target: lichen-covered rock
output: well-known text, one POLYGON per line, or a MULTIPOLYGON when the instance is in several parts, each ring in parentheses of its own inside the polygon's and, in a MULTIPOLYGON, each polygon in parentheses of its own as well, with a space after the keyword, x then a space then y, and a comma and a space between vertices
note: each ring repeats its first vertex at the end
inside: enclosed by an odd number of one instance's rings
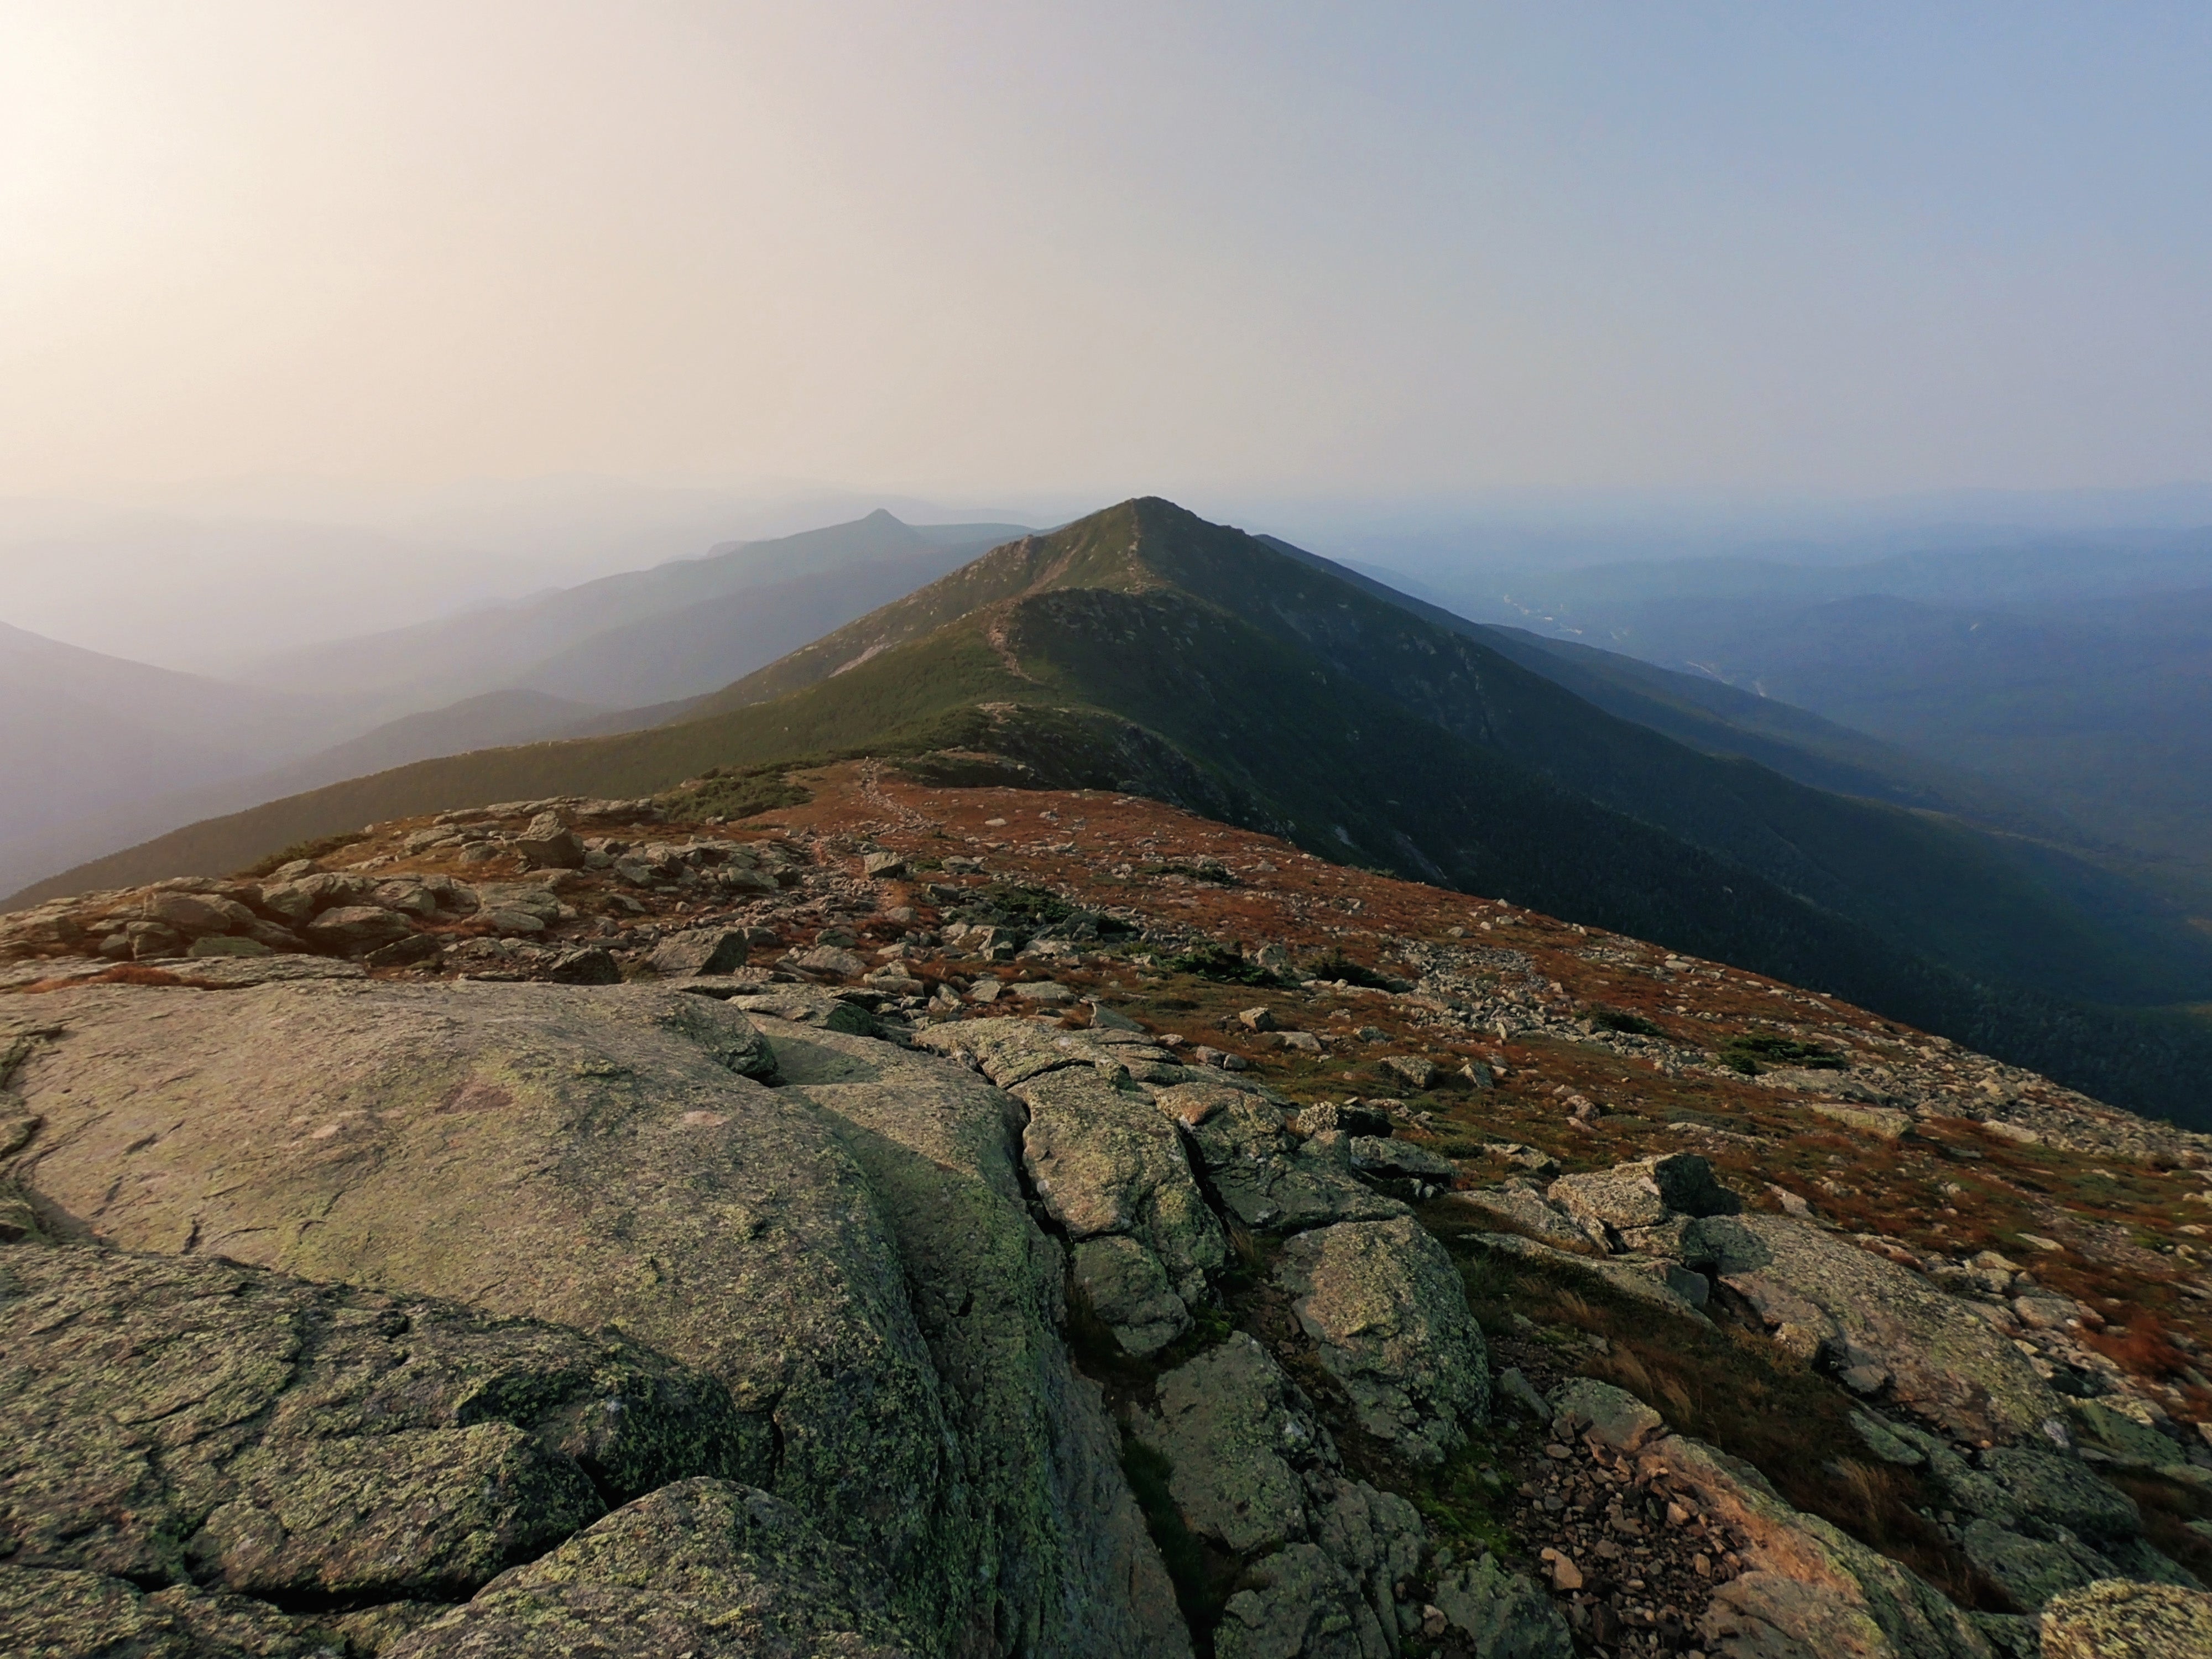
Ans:
POLYGON ((1571 1217, 1618 1231, 1653 1227, 1666 1218, 1668 1209, 1650 1170, 1641 1164, 1629 1164, 1607 1170, 1562 1176, 1552 1182, 1546 1195, 1571 1217))
POLYGON ((2041 1626, 2044 1659, 2191 1659, 2212 1652, 2212 1595, 2201 1590, 2122 1582, 2101 1582, 2057 1595, 2043 1611, 2041 1626))
POLYGON ((1453 1628, 1462 1633, 1482 1659, 1572 1659, 1574 1647, 1571 1632, 1554 1601, 1528 1575, 1507 1571, 1486 1553, 1479 1561, 1458 1565, 1440 1574, 1431 1599, 1453 1628))
POLYGON ((1126 1352, 1140 1357, 1153 1353, 1187 1332, 1194 1322, 1188 1306, 1176 1292, 1157 1255, 1131 1236, 1109 1233, 1074 1242, 1069 1252, 1073 1284, 1095 1315, 1126 1352))
POLYGON ((1586 1275, 1617 1293, 1677 1316, 1704 1322, 1706 1317, 1698 1306, 1673 1285, 1670 1274, 1654 1272, 1650 1263, 1576 1253, 1555 1249, 1516 1233, 1486 1233, 1474 1235, 1471 1241, 1492 1252, 1544 1264, 1572 1273, 1586 1275))
POLYGON ((1819 1656, 1820 1659, 1990 1659, 1988 1643, 1969 1617, 1911 1572, 1852 1539, 1828 1522, 1790 1506, 1752 1467, 1698 1441, 1670 1435, 1647 1442, 1638 1455, 1638 1474, 1646 1480, 1664 1474, 1692 1493, 1708 1516, 1746 1534, 1743 1572, 1717 1588, 1698 1626, 1703 1648, 1716 1659, 1776 1659, 1776 1656, 1819 1656))
POLYGON ((1592 1242, 1587 1233, 1543 1197, 1530 1182, 1516 1177, 1494 1187, 1454 1192, 1450 1198, 1479 1212, 1491 1225, 1505 1227, 1555 1249, 1580 1252, 1589 1249, 1592 1242))
POLYGON ((1092 1067, 1109 1076, 1124 1073, 1140 1080, 1174 1084, 1184 1080, 1187 1072, 1162 1050, 1143 1042, 1114 1041, 1131 1034, 1094 1030, 1070 1031, 1030 1019, 1000 1018, 948 1023, 925 1028, 915 1034, 917 1045, 968 1062, 1000 1086, 1010 1090, 1047 1073, 1073 1067, 1092 1067))
POLYGON ((2141 1517, 2134 1501, 2071 1455, 2034 1445, 2004 1446, 1983 1453, 1973 1465, 1931 1435, 1905 1428, 1898 1432, 1922 1451, 1949 1505, 1968 1518, 1961 1540, 1969 1559, 2031 1613, 2058 1592, 2103 1579, 2121 1577, 2184 1584, 2194 1583, 2184 1571, 2140 1537, 2141 1517))
POLYGON ((592 1655, 596 1659, 659 1659, 682 1653, 700 1659, 902 1659, 924 1650, 902 1630, 883 1593, 881 1572, 858 1553, 823 1537, 798 1510, 759 1490, 711 1479, 672 1484, 611 1515, 544 1557, 501 1576, 447 1617, 398 1641, 383 1659, 535 1659, 546 1655, 592 1655))
POLYGON ((749 946, 744 930, 702 928, 682 931, 660 940, 647 960, 655 972, 665 978, 724 975, 745 964, 749 946))
MULTIPOLYGON (((1282 1109, 1265 1097, 1224 1085, 1201 1083, 1165 1088, 1156 1096, 1157 1108, 1178 1124, 1225 1210, 1243 1226, 1274 1234, 1302 1231, 1345 1220, 1382 1220, 1407 1213, 1404 1204, 1375 1191, 1352 1173, 1346 1133, 1332 1128, 1315 1129, 1303 1143, 1287 1133, 1282 1109)), ((1329 1108, 1331 1115, 1343 1115, 1345 1109, 1329 1108)), ((1313 1108, 1301 1120, 1315 1118, 1313 1108)))
POLYGON ((312 1618, 291 1616, 247 1598, 227 1594, 206 1595, 184 1585, 149 1592, 125 1580, 79 1570, 40 1568, 0 1561, 0 1650, 13 1659, 336 1659, 346 1650, 336 1630, 312 1618))
POLYGON ((19 1073, 15 1087, 46 1123, 13 1161, 16 1178, 85 1231, 130 1249, 217 1253, 313 1279, 459 1299, 491 1312, 595 1328, 607 1323, 720 1380, 740 1411, 772 1420, 780 1447, 770 1486, 882 1565, 907 1614, 931 1638, 969 1615, 969 1562, 948 1559, 944 1514, 959 1487, 944 1392, 909 1302, 907 1274, 863 1174, 819 1110, 732 1073, 760 1041, 749 1022, 719 1001, 656 988, 339 981, 216 993, 113 986, 58 992, 0 1015, 64 1028, 19 1073))
POLYGON ((1322 1564, 1302 1554, 1255 1570, 1268 1583, 1247 1607, 1241 1639, 1261 1643, 1350 1631, 1362 1645, 1395 1627, 1395 1587, 1418 1571, 1425 1547, 1420 1516, 1404 1498, 1343 1477, 1334 1447, 1310 1401, 1255 1340, 1241 1333, 1159 1378, 1156 1408, 1132 1413, 1129 1434, 1169 1461, 1170 1496, 1188 1528, 1231 1554, 1253 1559, 1306 1544, 1319 1548, 1322 1564))
POLYGON ((1225 1260, 1225 1239, 1219 1224, 1201 1195, 1173 1126, 1141 1091, 1118 1089, 1092 1069, 1056 1069, 1013 1086, 1030 1110, 1022 1143, 1025 1166, 1047 1212, 1078 1242, 1109 1233, 1129 1237, 1155 1255, 1174 1290, 1188 1304, 1206 1297, 1207 1279, 1225 1260))
POLYGON ((1555 1388, 1550 1401, 1555 1436, 1565 1440, 1583 1434, 1620 1452, 1634 1452, 1656 1433, 1663 1432, 1663 1419, 1658 1412, 1622 1389, 1589 1378, 1573 1378, 1555 1388))
POLYGON ((1361 1427, 1416 1464, 1439 1462, 1465 1439, 1464 1422, 1487 1415, 1488 1363, 1481 1333, 1468 1310, 1458 1271, 1442 1245, 1409 1218, 1382 1222, 1347 1222, 1294 1237, 1287 1242, 1276 1274, 1322 1364, 1343 1386, 1361 1427))
POLYGON ((1273 1548, 1307 1534, 1306 1494, 1297 1470, 1327 1456, 1326 1431, 1318 1428, 1311 1406, 1256 1340, 1241 1332, 1158 1379, 1157 1408, 1132 1418, 1131 1432, 1170 1461, 1170 1493, 1190 1529, 1241 1555, 1273 1548))
POLYGON ((1073 1372, 1060 1334, 1064 1269, 1060 1249, 1031 1220, 1018 1171, 1022 1109, 1012 1098, 961 1067, 851 1034, 763 1021, 788 1085, 781 1093, 820 1109, 866 1178, 910 1279, 914 1310, 940 1377, 963 1468, 966 1504, 939 1517, 949 1546, 974 1557, 969 1576, 980 1586, 977 1624, 1004 1650, 1076 1659, 1186 1659, 1190 1647, 1169 1579, 1120 1468, 1120 1442, 1097 1385, 1073 1372))
POLYGON ((2114 1565, 2086 1545, 2072 1540, 2035 1538, 2009 1530, 1990 1520, 1977 1518, 1961 1528, 1960 1549, 1977 1571, 2001 1588, 2018 1607, 2032 1611, 2041 1607, 2058 1593, 2112 1577, 2114 1565))
POLYGON ((1996 1448, 1981 1456, 1981 1469, 1995 1480, 2020 1514, 2039 1527, 2065 1530, 2094 1541, 2112 1542, 2135 1537, 2141 1532, 2141 1515, 2133 1499, 2096 1475, 2077 1457, 2045 1447, 2024 1445, 1996 1448))
POLYGON ((1619 1233, 1655 1227, 1672 1215, 1701 1217, 1734 1213, 1742 1209, 1741 1199, 1718 1183, 1706 1158, 1695 1153, 1674 1153, 1614 1166, 1609 1170, 1561 1177, 1552 1183, 1547 1196, 1578 1220, 1619 1233))
POLYGON ((1315 1544, 1294 1543, 1255 1564, 1245 1575, 1252 1583, 1230 1597, 1214 1636, 1218 1659, 1389 1659, 1395 1649, 1375 1613, 1358 1595, 1340 1566, 1315 1544))
POLYGON ((1354 1136, 1348 1139, 1347 1150, 1352 1168, 1362 1175, 1386 1179, 1408 1179, 1449 1186, 1457 1178, 1458 1170, 1451 1160, 1429 1148, 1395 1138, 1354 1136))
POLYGON ((1780 1216, 1751 1215, 1736 1223, 1765 1255, 1764 1262, 1723 1274, 1723 1282, 1757 1310, 1775 1338, 1793 1352, 1831 1366, 1863 1393, 1886 1392, 1899 1405, 1962 1439, 2012 1440, 2045 1435, 2045 1425, 2061 1418, 2058 1399, 2021 1353, 1965 1304, 1909 1270, 1803 1221, 1780 1216))
POLYGON ((413 926, 403 913, 374 905, 351 905, 324 911, 306 927, 306 933, 313 941, 331 950, 356 955, 408 936, 413 926))
POLYGON ((1306 1476, 1314 1539, 1363 1595, 1387 1638, 1396 1620, 1395 1587, 1417 1575, 1426 1552, 1426 1532, 1418 1511, 1407 1498, 1329 1470, 1316 1470, 1306 1476))
MULTIPOLYGON (((2069 1400, 2066 1404, 2077 1439, 2125 1464, 2154 1468, 2175 1463, 2181 1456, 2176 1444, 2148 1423, 2117 1408, 2112 1401, 2069 1400)), ((2135 1401, 2139 1409, 2145 1402, 2135 1401)))
POLYGON ((0 1554, 20 1565, 89 1570, 145 1583, 194 1581, 277 1600, 464 1595, 508 1565, 555 1544, 617 1502, 689 1474, 765 1477, 773 1467, 768 1424, 738 1413, 722 1386, 632 1343, 526 1322, 492 1320, 447 1303, 319 1285, 217 1260, 140 1256, 77 1245, 21 1245, 0 1254, 0 1384, 9 1402, 9 1434, 0 1444, 0 1554))
POLYGON ((1659 1188, 1662 1200, 1669 1211, 1694 1218, 1724 1216, 1741 1212, 1744 1207, 1742 1198, 1720 1183, 1705 1156, 1682 1152, 1643 1160, 1659 1188))

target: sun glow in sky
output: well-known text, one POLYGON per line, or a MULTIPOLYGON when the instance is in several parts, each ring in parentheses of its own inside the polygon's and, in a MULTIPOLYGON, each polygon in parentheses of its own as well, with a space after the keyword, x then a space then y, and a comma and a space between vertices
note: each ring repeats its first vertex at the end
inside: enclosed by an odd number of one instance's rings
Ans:
POLYGON ((415 482, 577 471, 671 481, 810 480, 958 496, 1188 487, 1350 492, 1652 487, 1873 491, 1951 486, 2126 485, 2212 475, 2212 10, 2199 6, 1004 4, 362 3, 0 3, 0 495, 98 492, 140 482, 296 474, 415 482))

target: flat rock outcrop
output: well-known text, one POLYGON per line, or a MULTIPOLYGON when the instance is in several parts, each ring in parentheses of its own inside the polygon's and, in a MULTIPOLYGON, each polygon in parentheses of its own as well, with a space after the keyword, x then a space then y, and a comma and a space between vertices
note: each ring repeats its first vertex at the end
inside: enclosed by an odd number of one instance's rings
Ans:
POLYGON ((1856 1391, 1886 1396, 1959 1438, 1968 1440, 2042 1438, 2063 1419, 2059 1400, 2022 1354, 1968 1306, 1910 1270, 1799 1218, 1753 1214, 1731 1224, 1756 1245, 1720 1276, 1722 1282, 1744 1298, 1784 1347, 1829 1365, 1856 1391))
POLYGON ((195 1584, 278 1601, 451 1599, 551 1547, 615 1504, 692 1474, 765 1479, 774 1462, 766 1425, 736 1411, 723 1385, 624 1339, 478 1315, 452 1304, 316 1285, 215 1259, 149 1257, 86 1246, 22 1243, 0 1255, 0 1326, 10 1431, 0 1452, 0 1554, 17 1566, 82 1569, 145 1584, 195 1584))
POLYGON ((921 1650, 904 1635, 882 1594, 879 1575, 865 1558, 824 1538, 799 1511, 762 1491, 709 1479, 667 1485, 569 1539, 557 1549, 493 1581, 465 1607, 386 1649, 387 1659, 532 1659, 547 1654, 587 1654, 609 1659, 657 1659, 682 1653, 700 1659, 747 1659, 767 1653, 791 1659, 908 1659, 921 1650))
MULTIPOLYGON (((747 1075, 774 1063, 763 1029, 726 1002, 669 989, 512 984, 416 986, 354 981, 219 991, 100 985, 0 1006, 0 1040, 30 1038, 10 1091, 33 1130, 8 1164, 49 1232, 139 1251, 211 1255, 401 1297, 447 1297, 492 1315, 622 1331, 726 1390, 738 1443, 773 1448, 746 1475, 821 1522, 883 1573, 891 1608, 925 1650, 1031 1634, 1036 1652, 1174 1655, 1188 1638, 1140 1596, 1161 1579, 1157 1553, 1138 1524, 1094 1391, 1068 1374, 1057 1330, 1058 1267, 1018 1196, 1005 1097, 955 1068, 858 1037, 866 1051, 910 1069, 867 1109, 864 1060, 846 1056, 842 1085, 768 1087, 747 1075), (981 1375, 1012 1356, 1030 1354, 995 1389, 981 1375), (948 1217, 933 1208, 954 1187, 962 1201, 948 1217)), ((803 1046, 837 1034, 794 1026, 785 1036, 799 1077, 810 1074, 803 1046)))

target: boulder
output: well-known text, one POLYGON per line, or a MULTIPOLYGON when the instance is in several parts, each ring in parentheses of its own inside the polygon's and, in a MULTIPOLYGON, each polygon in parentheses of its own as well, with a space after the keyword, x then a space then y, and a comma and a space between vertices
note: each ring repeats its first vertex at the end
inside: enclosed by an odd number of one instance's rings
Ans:
POLYGON ((356 873, 311 872, 263 887, 258 904, 262 908, 297 927, 326 909, 356 903, 367 896, 376 884, 371 878, 356 873))
POLYGON ((1389 1659, 1395 1649, 1373 1612, 1352 1595, 1344 1571, 1316 1545, 1298 1541, 1249 1566, 1243 1576, 1249 1585, 1230 1596, 1214 1635, 1218 1659, 1389 1659))
POLYGON ((1553 1598, 1526 1574, 1507 1571, 1486 1553, 1479 1561, 1455 1565, 1438 1575, 1432 1600, 1451 1627, 1464 1636, 1481 1659, 1572 1659, 1574 1646, 1571 1632, 1553 1598))
POLYGON ((1590 1278, 1616 1293, 1677 1316, 1705 1322, 1698 1303, 1676 1286, 1676 1275, 1687 1270, 1666 1271, 1673 1263, 1655 1271, 1655 1264, 1605 1258, 1556 1249, 1516 1233, 1480 1233, 1471 1239, 1490 1251, 1590 1278))
POLYGON ((1243 1226, 1274 1234, 1302 1231, 1345 1220, 1383 1220, 1407 1213, 1404 1204, 1378 1194, 1352 1174, 1346 1136, 1334 1129, 1315 1133, 1301 1145, 1286 1132, 1282 1108, 1259 1096, 1218 1083, 1183 1085, 1163 1089, 1156 1097, 1156 1108, 1182 1126, 1188 1143, 1226 1212, 1243 1226))
POLYGON ((1413 1464, 1437 1464, 1465 1440, 1465 1421, 1483 1419, 1488 1406, 1488 1365, 1481 1333, 1468 1310, 1458 1271, 1442 1245, 1408 1217, 1382 1222, 1347 1222, 1292 1237, 1285 1246, 1276 1276, 1323 1367, 1343 1386, 1360 1426, 1413 1464))
POLYGON ((1302 1137, 1329 1131, 1337 1131, 1351 1136, 1387 1136, 1392 1133, 1391 1119, 1385 1111, 1354 1101, 1338 1104, 1325 1103, 1306 1107, 1295 1119, 1295 1128, 1302 1137))
POLYGON ((210 935, 194 939, 185 952, 186 957, 195 959, 263 957, 276 954, 270 945, 252 938, 222 935, 210 935))
POLYGON ((1542 1197, 1531 1183, 1516 1177, 1496 1187, 1453 1192, 1450 1198, 1478 1212, 1492 1225, 1509 1228, 1558 1249, 1586 1251, 1592 1243, 1586 1233, 1542 1197))
POLYGON ((1254 1338, 1241 1332, 1158 1379, 1155 1408, 1133 1413, 1129 1432, 1170 1462, 1170 1492, 1188 1527, 1238 1556, 1267 1552, 1310 1534, 1307 1494, 1299 1472, 1334 1455, 1311 1404, 1254 1338))
POLYGON ((1618 1387, 1588 1378, 1574 1378, 1555 1388, 1549 1401, 1556 1437, 1567 1441, 1582 1435, 1620 1452, 1632 1452, 1665 1428, 1662 1415, 1644 1402, 1618 1387))
MULTIPOLYGON (((1024 1164, 1046 1212, 1078 1243, 1109 1234, 1126 1237, 1156 1259, 1168 1285, 1185 1304, 1196 1304, 1207 1296, 1207 1279, 1225 1260, 1225 1240, 1218 1222, 1200 1195, 1173 1126, 1142 1092, 1118 1089, 1092 1069, 1062 1069, 1016 1085, 1014 1091, 1030 1110, 1022 1143, 1024 1164)), ((1114 1256, 1089 1259, 1117 1262, 1117 1280, 1132 1285, 1127 1252, 1117 1249, 1114 1256)))
POLYGON ((343 1638, 316 1619, 289 1615, 240 1595, 202 1593, 185 1584, 149 1592, 127 1581, 80 1570, 39 1568, 0 1561, 0 1642, 7 1653, 29 1659, 71 1659, 88 1655, 128 1659, 325 1659, 345 1650, 343 1638))
POLYGON ((580 839, 568 827, 557 811, 550 811, 538 814, 511 844, 531 868, 579 869, 585 864, 586 850, 580 839))
POLYGON ((837 945, 817 945, 791 957, 791 965, 802 972, 823 977, 841 979, 857 978, 866 971, 866 963, 851 951, 837 945))
POLYGON ((1426 1147, 1399 1139, 1353 1135, 1348 1139, 1347 1152, 1352 1167, 1357 1173, 1376 1178, 1412 1180, 1449 1187, 1457 1178, 1458 1170, 1452 1161, 1426 1147))
POLYGON ((746 964, 749 945, 744 930, 721 928, 688 929, 659 941, 647 961, 655 972, 665 978, 726 975, 746 964))
POLYGON ((1734 1213, 1742 1209, 1741 1199, 1718 1183, 1706 1158, 1695 1153, 1675 1153, 1618 1165, 1609 1170, 1561 1177, 1553 1182, 1547 1195, 1577 1220, 1620 1233, 1654 1227, 1674 1215, 1705 1217, 1734 1213))
POLYGON ((863 869, 866 876, 872 879, 891 879, 902 877, 906 873, 906 864, 902 856, 894 852, 878 851, 865 854, 863 860, 863 869))
MULTIPOLYGON (((593 946, 567 951, 556 955, 545 970, 545 977, 555 984, 594 986, 621 984, 623 978, 621 969, 611 954, 604 948, 593 946)), ((749 1074, 769 1075, 764 1073, 749 1074)))
POLYGON ((1418 1091, 1430 1089, 1437 1076, 1438 1069, 1433 1061, 1419 1056, 1395 1054, 1384 1057, 1377 1063, 1390 1077, 1407 1088, 1418 1091))
POLYGON ((501 1577, 465 1606, 386 1649, 384 1659, 534 1659, 547 1654, 591 1654, 596 1659, 658 1659, 681 1653, 699 1659, 902 1659, 927 1650, 905 1635, 883 1594, 880 1574, 866 1558, 821 1535, 799 1510, 757 1489, 713 1479, 672 1484, 616 1512, 546 1555, 501 1577))
POLYGON ((1076 1240, 1070 1251, 1073 1280, 1092 1312, 1126 1352, 1142 1357, 1165 1346, 1192 1327, 1190 1308, 1177 1293, 1159 1256, 1135 1238, 1120 1233, 1076 1240))
POLYGON ((1628 1164, 1606 1170, 1563 1176, 1551 1183, 1547 1194, 1552 1202, 1578 1220, 1618 1231, 1652 1227, 1666 1218, 1668 1208, 1650 1170, 1641 1164, 1628 1164))
POLYGON ((250 929, 257 919, 251 909, 240 902, 217 896, 188 891, 156 890, 149 894, 140 908, 143 918, 167 927, 189 939, 250 929))
POLYGON ((350 954, 360 954, 404 937, 412 931, 412 925, 404 914, 376 906, 349 905, 325 910, 307 925, 305 931, 314 942, 330 949, 350 954))
MULTIPOLYGON (((1148 1043, 1111 1041, 1127 1035, 1096 1030, 1063 1030, 1041 1022, 1016 1018, 993 1018, 930 1026, 915 1034, 917 1045, 970 1064, 1000 1087, 1012 1089, 1050 1072, 1089 1066, 1111 1075, 1127 1075, 1139 1080, 1172 1084, 1184 1080, 1187 1072, 1163 1050, 1148 1043)), ((971 1000, 1003 982, 986 979, 969 993, 971 1000)))

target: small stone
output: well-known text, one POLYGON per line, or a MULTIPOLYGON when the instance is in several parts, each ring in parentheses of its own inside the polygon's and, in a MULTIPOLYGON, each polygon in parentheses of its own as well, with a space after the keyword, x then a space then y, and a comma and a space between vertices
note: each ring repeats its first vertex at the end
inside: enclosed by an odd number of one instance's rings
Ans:
POLYGON ((1555 1589, 1561 1591, 1572 1591, 1583 1588, 1584 1576, 1573 1560, 1565 1553, 1554 1553, 1550 1563, 1552 1578, 1555 1589))
POLYGON ((1236 1018, 1247 1031, 1265 1032, 1275 1030, 1277 1027, 1272 1011, 1264 1006, 1243 1010, 1236 1018))

